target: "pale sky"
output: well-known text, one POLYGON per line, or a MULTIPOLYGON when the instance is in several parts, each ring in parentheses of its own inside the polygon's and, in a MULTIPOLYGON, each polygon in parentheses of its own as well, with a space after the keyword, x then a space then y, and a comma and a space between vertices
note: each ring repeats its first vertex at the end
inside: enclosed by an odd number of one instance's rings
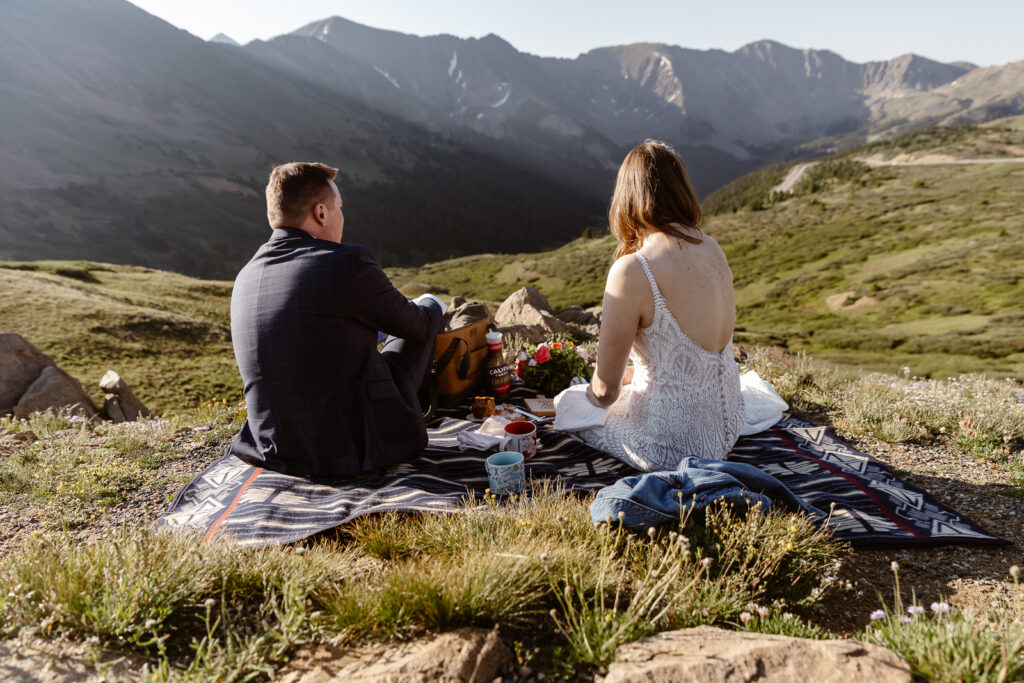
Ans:
POLYGON ((910 52, 945 62, 964 60, 985 66, 1024 59, 1024 0, 859 0, 855 2, 834 0, 701 0, 502 0, 292 0, 133 0, 134 4, 206 40, 221 31, 242 43, 287 33, 310 22, 336 15, 370 26, 419 35, 451 34, 462 37, 478 37, 495 32, 520 50, 544 56, 574 57, 595 47, 640 42, 658 42, 700 49, 720 48, 729 51, 766 37, 796 48, 829 49, 854 62, 889 59, 910 52))

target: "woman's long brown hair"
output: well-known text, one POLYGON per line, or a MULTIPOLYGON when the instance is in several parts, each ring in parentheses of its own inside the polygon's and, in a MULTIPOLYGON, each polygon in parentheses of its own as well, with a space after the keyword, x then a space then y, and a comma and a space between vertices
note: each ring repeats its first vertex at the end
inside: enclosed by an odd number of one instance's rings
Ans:
POLYGON ((691 185, 685 165, 672 147, 665 143, 649 139, 629 152, 620 168, 608 215, 610 228, 618 241, 615 258, 637 251, 648 233, 655 231, 695 244, 703 241, 699 235, 703 217, 696 194, 691 185), (697 229, 698 236, 685 233, 686 228, 697 229))

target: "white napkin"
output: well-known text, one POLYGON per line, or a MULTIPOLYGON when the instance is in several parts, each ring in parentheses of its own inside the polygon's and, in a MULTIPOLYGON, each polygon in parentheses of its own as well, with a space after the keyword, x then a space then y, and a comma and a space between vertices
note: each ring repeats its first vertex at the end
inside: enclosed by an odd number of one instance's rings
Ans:
MULTIPOLYGON (((567 432, 580 431, 603 426, 607 410, 592 404, 586 396, 588 384, 572 385, 561 392, 553 399, 556 411, 554 430, 567 432)), ((619 401, 623 399, 631 389, 631 385, 624 385, 620 391, 619 401)))
POLYGON ((479 450, 484 451, 499 445, 504 435, 504 427, 510 422, 505 417, 493 416, 486 419, 478 429, 460 432, 457 436, 460 450, 479 450))
POLYGON ((744 425, 741 429, 740 434, 745 435, 755 434, 765 430, 778 422, 782 417, 783 412, 788 409, 788 405, 771 385, 761 378, 756 372, 751 370, 740 376, 741 395, 743 399, 745 415, 744 425))

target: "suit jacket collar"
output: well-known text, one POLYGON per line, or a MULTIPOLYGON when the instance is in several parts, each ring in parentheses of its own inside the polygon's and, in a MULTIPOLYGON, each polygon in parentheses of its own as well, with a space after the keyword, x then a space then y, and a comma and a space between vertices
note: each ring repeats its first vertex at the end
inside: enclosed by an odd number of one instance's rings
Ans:
POLYGON ((301 229, 290 227, 282 227, 282 228, 273 229, 270 241, 276 241, 284 239, 292 239, 296 238, 303 239, 317 239, 301 229))

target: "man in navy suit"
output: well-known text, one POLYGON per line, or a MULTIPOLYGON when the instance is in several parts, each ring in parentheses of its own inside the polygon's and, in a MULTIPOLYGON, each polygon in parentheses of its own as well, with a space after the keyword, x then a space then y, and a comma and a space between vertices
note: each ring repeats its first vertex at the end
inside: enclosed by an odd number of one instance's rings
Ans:
POLYGON ((341 196, 334 180, 338 170, 318 163, 290 163, 273 168, 266 190, 268 221, 274 231, 236 278, 231 301, 231 331, 236 360, 243 380, 248 419, 229 448, 240 459, 271 470, 321 479, 353 476, 416 457, 426 445, 427 437, 417 392, 433 358, 435 338, 441 327, 444 305, 430 294, 413 302, 396 290, 366 247, 341 244, 344 225, 341 196), (378 353, 378 330, 390 335, 378 353))

